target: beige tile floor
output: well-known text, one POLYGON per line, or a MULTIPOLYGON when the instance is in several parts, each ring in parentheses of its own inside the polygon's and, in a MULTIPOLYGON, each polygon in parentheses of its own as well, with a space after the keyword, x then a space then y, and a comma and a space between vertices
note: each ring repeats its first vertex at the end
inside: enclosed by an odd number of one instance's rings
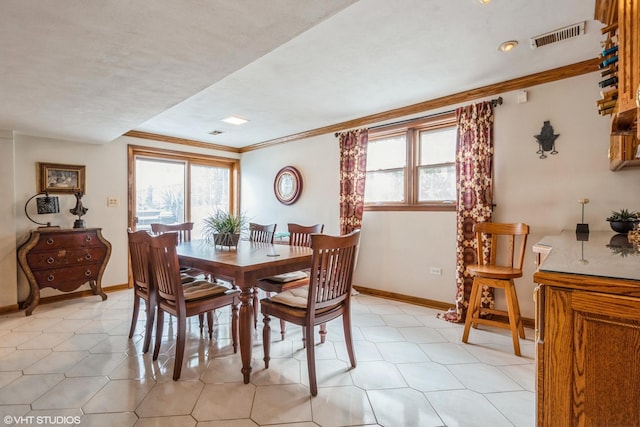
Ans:
POLYGON ((460 343, 462 327, 436 318, 437 310, 361 295, 353 297, 353 327, 358 368, 350 370, 339 319, 330 323, 327 343, 316 345, 319 394, 314 399, 309 395, 306 354, 301 345, 301 328, 290 326, 286 340, 280 341, 278 323, 274 322, 271 366, 263 369, 261 333, 256 333, 251 384, 242 384, 240 356, 233 353, 229 337, 229 310, 217 310, 213 341, 200 337, 196 319, 191 323, 181 380, 172 382, 174 343, 172 323, 166 326, 160 358, 155 362, 141 351, 144 320, 140 320, 133 340, 127 339, 133 295, 128 291, 110 293, 107 301, 89 297, 39 306, 29 318, 22 312, 0 317, 0 412, 4 425, 153 426, 198 427, 313 426, 534 426, 534 348, 531 329, 526 331, 528 340, 521 342, 523 357, 514 357, 508 331, 471 330, 470 345, 460 343))

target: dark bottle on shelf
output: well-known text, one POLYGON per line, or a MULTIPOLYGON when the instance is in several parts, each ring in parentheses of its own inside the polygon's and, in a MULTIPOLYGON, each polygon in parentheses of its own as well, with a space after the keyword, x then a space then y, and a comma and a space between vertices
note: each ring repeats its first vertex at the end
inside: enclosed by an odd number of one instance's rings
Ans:
POLYGON ((604 57, 605 57, 614 53, 618 51, 618 46, 616 45, 602 51, 601 56, 604 57))
POLYGON ((617 55, 606 59, 602 62, 599 64, 599 68, 604 68, 618 61, 618 57, 617 55))
POLYGON ((618 80, 618 77, 616 76, 609 78, 598 83, 601 88, 617 84, 618 80))

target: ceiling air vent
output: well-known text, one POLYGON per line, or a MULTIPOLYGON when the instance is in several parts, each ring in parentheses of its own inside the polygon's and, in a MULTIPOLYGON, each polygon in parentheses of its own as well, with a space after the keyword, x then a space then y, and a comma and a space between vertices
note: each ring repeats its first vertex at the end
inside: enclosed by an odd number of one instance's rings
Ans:
POLYGON ((223 133, 223 131, 218 130, 214 130, 208 133, 211 135, 219 135, 223 133))
POLYGON ((585 32, 585 21, 555 30, 551 32, 534 37, 530 39, 531 48, 537 48, 554 43, 583 35, 585 32))

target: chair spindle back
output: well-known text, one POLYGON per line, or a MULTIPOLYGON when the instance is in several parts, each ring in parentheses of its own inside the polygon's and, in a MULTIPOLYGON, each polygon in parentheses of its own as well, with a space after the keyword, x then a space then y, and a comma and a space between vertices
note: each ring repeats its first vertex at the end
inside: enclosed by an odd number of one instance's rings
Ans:
POLYGON ((159 297, 179 307, 184 305, 184 296, 182 292, 182 286, 180 278, 179 263, 176 248, 178 238, 176 233, 171 232, 150 237, 150 253, 151 267, 153 278, 159 297))
POLYGON ((349 297, 351 292, 353 272, 360 233, 360 230, 356 230, 351 233, 343 236, 332 236, 321 234, 312 234, 311 239, 311 245, 313 253, 308 299, 308 306, 310 311, 337 305, 349 297))
POLYGON ((253 242, 272 243, 274 242, 275 231, 277 225, 275 224, 263 225, 254 223, 250 223, 249 226, 250 231, 249 240, 253 242))
POLYGON ((177 233, 179 242, 186 242, 191 241, 191 233, 193 229, 194 223, 192 222, 184 222, 186 223, 171 224, 151 223, 151 229, 154 235, 163 234, 168 232, 172 232, 177 233))
POLYGON ((153 287, 151 277, 151 273, 149 267, 149 247, 150 237, 147 231, 142 230, 137 232, 129 231, 128 234, 128 241, 131 265, 133 284, 135 287, 148 293, 153 291, 153 287))
POLYGON ((290 223, 288 224, 289 238, 289 245, 294 246, 311 246, 311 234, 318 233, 323 233, 324 224, 317 224, 309 226, 303 226, 298 224, 290 223))
POLYGON ((518 269, 522 269, 526 247, 527 237, 529 233, 529 226, 522 223, 497 223, 485 222, 475 224, 474 229, 476 235, 478 264, 485 265, 497 265, 506 266, 518 269))

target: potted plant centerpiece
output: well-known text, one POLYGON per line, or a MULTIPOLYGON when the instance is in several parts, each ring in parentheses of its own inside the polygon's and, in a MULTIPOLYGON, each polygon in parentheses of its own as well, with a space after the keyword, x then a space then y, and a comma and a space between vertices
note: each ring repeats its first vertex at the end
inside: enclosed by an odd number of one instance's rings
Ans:
POLYGON ((640 215, 635 211, 630 211, 627 209, 622 209, 619 211, 612 211, 612 215, 611 215, 605 220, 609 221, 612 230, 618 233, 623 234, 627 234, 631 230, 640 222, 640 215))
POLYGON ((223 211, 224 210, 217 210, 204 219, 203 236, 205 240, 216 245, 227 246, 237 246, 242 231, 244 231, 247 225, 247 220, 246 216, 240 213, 237 214, 223 211))

